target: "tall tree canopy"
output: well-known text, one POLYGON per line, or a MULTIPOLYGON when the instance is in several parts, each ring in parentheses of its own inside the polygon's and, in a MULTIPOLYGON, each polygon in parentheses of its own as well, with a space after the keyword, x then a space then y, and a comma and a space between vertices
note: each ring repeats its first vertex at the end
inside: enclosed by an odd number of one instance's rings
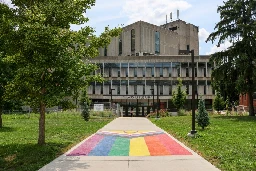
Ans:
POLYGON ((3 97, 5 92, 5 87, 7 83, 13 76, 14 66, 12 66, 3 60, 7 56, 7 52, 11 52, 12 46, 10 46, 10 41, 13 37, 12 31, 13 31, 15 27, 14 28, 15 24, 13 22, 14 16, 12 11, 6 4, 0 3, 0 51, 0 129, 3 125, 2 120, 2 112, 4 105, 5 101, 3 97))
POLYGON ((66 97, 70 97, 77 96, 78 92, 92 81, 101 81, 101 76, 90 74, 97 69, 97 65, 89 63, 89 59, 98 55, 98 48, 106 46, 110 41, 111 37, 118 36, 121 30, 120 28, 110 29, 106 27, 104 32, 97 38, 94 34, 94 30, 88 26, 83 27, 78 31, 74 31, 70 29, 70 24, 85 24, 89 19, 83 14, 95 4, 95 0, 39 0, 35 1, 19 0, 11 0, 16 7, 13 11, 15 18, 16 27, 13 31, 14 39, 10 40, 13 47, 12 52, 14 55, 10 54, 5 59, 7 62, 16 64, 18 68, 17 73, 14 78, 6 87, 6 98, 18 98, 22 99, 32 106, 36 107, 40 109, 38 144, 45 144, 45 108, 57 105, 66 97))
POLYGON ((222 2, 225 4, 218 7, 217 11, 220 13, 220 22, 216 23, 215 29, 216 31, 210 34, 207 40, 213 42, 217 40, 219 45, 225 41, 230 41, 233 45, 225 51, 219 52, 212 55, 211 59, 215 64, 216 68, 213 72, 212 77, 213 81, 217 86, 224 85, 239 93, 248 93, 249 99, 249 115, 254 117, 253 98, 253 93, 255 90, 255 73, 256 51, 255 47, 256 43, 256 26, 255 18, 256 12, 256 1, 252 0, 229 0, 222 2))

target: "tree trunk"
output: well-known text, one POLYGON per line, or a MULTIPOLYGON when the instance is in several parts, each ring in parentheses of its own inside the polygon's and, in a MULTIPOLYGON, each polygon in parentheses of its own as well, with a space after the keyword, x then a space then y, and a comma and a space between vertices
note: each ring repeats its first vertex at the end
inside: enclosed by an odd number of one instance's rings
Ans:
POLYGON ((45 143, 45 107, 46 109, 45 103, 41 101, 40 104, 40 111, 39 126, 39 131, 38 144, 40 145, 44 145, 45 143))
POLYGON ((249 116, 255 116, 254 112, 253 99, 253 93, 252 92, 248 92, 249 104, 249 116))

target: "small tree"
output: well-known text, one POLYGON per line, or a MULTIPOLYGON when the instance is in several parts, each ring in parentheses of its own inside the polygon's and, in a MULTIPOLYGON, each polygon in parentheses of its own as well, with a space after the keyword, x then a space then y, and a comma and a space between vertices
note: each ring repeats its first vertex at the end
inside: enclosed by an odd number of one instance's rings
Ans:
POLYGON ((213 108, 219 112, 219 111, 224 109, 225 107, 225 103, 219 92, 217 92, 217 94, 214 100, 213 104, 213 108))
POLYGON ((197 118, 198 126, 199 126, 203 129, 209 125, 210 124, 209 119, 208 112, 206 111, 205 104, 203 99, 201 99, 199 100, 198 109, 198 113, 197 118))
POLYGON ((80 101, 80 103, 82 110, 82 114, 81 114, 83 118, 85 121, 89 121, 90 116, 89 105, 88 106, 89 102, 89 99, 88 99, 86 91, 85 90, 82 94, 80 101))
POLYGON ((174 104, 177 109, 178 110, 182 109, 184 106, 184 104, 186 100, 186 95, 187 97, 186 91, 184 91, 180 88, 182 88, 182 81, 179 77, 178 79, 178 86, 176 90, 176 91, 173 92, 172 99, 173 104, 174 104))

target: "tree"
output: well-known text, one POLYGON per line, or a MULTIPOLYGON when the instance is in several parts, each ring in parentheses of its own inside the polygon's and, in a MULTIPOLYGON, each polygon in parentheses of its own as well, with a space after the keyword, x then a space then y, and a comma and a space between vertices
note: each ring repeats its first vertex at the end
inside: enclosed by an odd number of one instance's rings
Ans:
POLYGON ((183 91, 182 88, 182 81, 179 77, 178 79, 178 85, 177 90, 173 92, 172 99, 173 104, 174 104, 177 109, 178 110, 182 109, 184 106, 184 104, 186 100, 186 95, 187 97, 186 91, 183 91))
POLYGON ((80 103, 82 110, 82 116, 85 121, 89 121, 90 116, 89 105, 88 106, 89 102, 89 98, 87 96, 86 90, 84 90, 81 96, 80 103))
POLYGON ((17 64, 17 73, 12 81, 6 87, 6 98, 17 98, 22 99, 32 106, 38 108, 40 112, 38 144, 42 145, 45 144, 45 108, 57 105, 64 99, 68 97, 76 97, 78 93, 83 88, 93 81, 98 81, 102 80, 101 76, 91 74, 97 69, 97 65, 90 63, 89 59, 99 55, 98 48, 103 47, 110 43, 111 37, 118 36, 121 31, 121 28, 110 29, 106 27, 104 32, 97 38, 94 34, 94 30, 88 26, 83 27, 78 31, 74 31, 70 29, 70 24, 84 24, 89 20, 82 14, 94 4, 96 0, 66 0, 54 1, 50 0, 40 1, 12 0, 12 3, 17 7, 14 11, 17 24, 14 34, 15 42, 11 39, 14 53, 15 54, 4 58, 6 62, 17 64))
POLYGON ((253 93, 255 90, 255 70, 256 52, 255 48, 256 42, 255 24, 256 22, 255 17, 255 13, 256 1, 250 0, 228 0, 225 2, 224 0, 224 5, 218 7, 217 11, 220 13, 220 22, 216 23, 215 29, 216 31, 210 34, 206 41, 212 41, 212 43, 216 40, 218 40, 218 46, 222 43, 226 41, 232 42, 232 46, 225 51, 214 53, 211 58, 211 61, 215 62, 216 66, 214 70, 212 76, 214 82, 221 79, 223 84, 228 88, 230 83, 234 86, 232 90, 235 88, 238 92, 238 93, 243 94, 247 93, 249 98, 249 115, 254 117, 253 98, 253 93))
POLYGON ((197 118, 198 126, 199 126, 203 129, 209 125, 210 124, 209 119, 208 112, 206 110, 204 100, 201 98, 200 98, 198 106, 198 113, 197 118))
POLYGON ((217 93, 214 100, 213 104, 213 108, 219 112, 219 111, 224 109, 225 107, 225 102, 221 96, 219 92, 217 92, 217 93))
POLYGON ((4 106, 6 103, 5 99, 4 101, 5 86, 6 86, 8 81, 9 81, 13 78, 15 66, 9 64, 4 61, 5 56, 6 57, 8 53, 11 49, 12 48, 7 45, 10 45, 8 40, 12 39, 13 38, 12 31, 14 30, 14 26, 13 22, 11 22, 14 16, 12 12, 12 8, 11 10, 7 5, 0 2, 0 26, 1 24, 0 31, 0 128, 2 128, 3 127, 2 114, 4 106))

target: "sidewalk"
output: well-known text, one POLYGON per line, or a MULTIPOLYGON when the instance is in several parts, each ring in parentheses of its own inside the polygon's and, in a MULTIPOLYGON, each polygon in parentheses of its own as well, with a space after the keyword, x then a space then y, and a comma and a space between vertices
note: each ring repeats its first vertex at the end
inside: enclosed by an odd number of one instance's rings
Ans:
POLYGON ((118 118, 113 121, 101 129, 95 134, 89 137, 74 147, 65 154, 59 157, 38 171, 80 171, 84 170, 93 171, 157 171, 155 170, 164 171, 220 171, 216 167, 212 165, 204 159, 178 141, 161 129, 153 124, 147 118, 138 118, 135 117, 131 118, 118 118))

